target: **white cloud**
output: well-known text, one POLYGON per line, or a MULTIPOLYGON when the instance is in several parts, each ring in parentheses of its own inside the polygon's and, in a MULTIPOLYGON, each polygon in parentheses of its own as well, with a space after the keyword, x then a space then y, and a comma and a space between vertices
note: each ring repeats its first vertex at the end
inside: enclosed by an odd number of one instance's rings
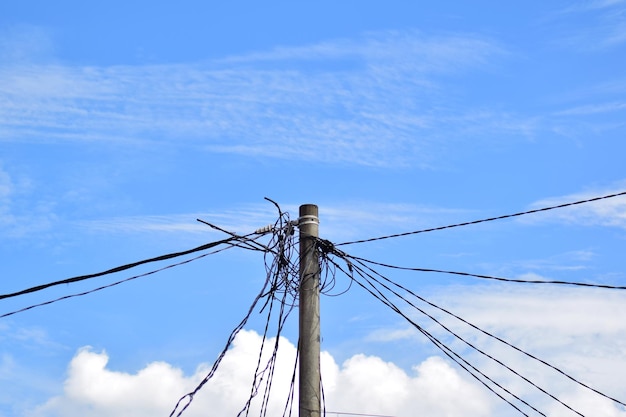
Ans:
POLYGON ((587 25, 582 25, 578 24, 575 31, 564 39, 565 43, 576 49, 594 50, 615 47, 620 45, 626 42, 626 21, 623 14, 626 10, 626 3, 622 0, 598 0, 596 1, 587 1, 577 2, 563 9, 561 13, 563 16, 584 14, 587 25))
MULTIPOLYGON (((626 369, 626 352, 622 349, 626 342, 626 324, 622 319, 626 313, 626 295, 623 291, 613 290, 570 288, 559 286, 525 286, 517 284, 449 288, 432 297, 438 305, 442 305, 477 326, 552 364, 572 376, 607 394, 623 401, 626 399, 626 392, 621 381, 626 369)), ((549 369, 451 318, 441 319, 478 347, 501 360, 571 406, 575 406, 586 415, 626 415, 626 411, 610 401, 578 386, 558 373, 549 369), (598 414, 597 409, 606 409, 606 414, 598 414)), ((571 415, 564 412, 564 407, 550 401, 536 390, 498 365, 459 343, 455 343, 456 348, 462 351, 497 378, 525 395, 544 410, 550 410, 549 416, 571 415)), ((435 330, 443 337, 443 330, 435 330)))
POLYGON ((0 204, 5 205, 4 201, 8 199, 8 197, 12 194, 13 188, 13 184, 11 178, 7 172, 0 167, 0 204))
MULTIPOLYGON (((618 399, 626 397, 621 379, 626 370, 626 355, 621 347, 626 345, 626 324, 622 319, 626 313, 625 295, 621 292, 557 287, 514 287, 497 285, 449 288, 432 296, 433 300, 482 328, 551 363, 578 379, 618 399)), ((379 414, 393 416, 425 415, 458 416, 513 416, 517 413, 460 370, 440 357, 414 358, 418 363, 409 372, 379 357, 357 354, 338 365, 329 353, 322 352, 322 372, 327 411, 379 414)), ((162 362, 151 363, 134 374, 107 369, 108 354, 84 348, 77 353, 69 367, 63 393, 32 412, 30 416, 71 416, 167 415, 178 398, 195 387, 210 368, 207 364, 200 365, 193 375, 184 375, 181 370, 162 362)), ((612 402, 576 385, 566 378, 476 331, 449 318, 440 317, 442 321, 474 344, 518 371, 566 403, 587 415, 624 416, 626 412, 612 402)), ((262 337, 253 331, 242 331, 224 359, 215 377, 199 393, 185 415, 205 415, 208 409, 215 415, 236 415, 247 399, 262 337)), ((430 331, 485 372, 523 397, 551 417, 565 416, 564 408, 488 359, 447 338, 442 330, 432 324, 430 331)), ((282 338, 268 415, 282 415, 295 360, 295 345, 282 338)), ((252 414, 258 411, 258 399, 253 403, 252 414)))
POLYGON ((411 327, 403 327, 405 328, 387 329, 388 328, 381 329, 377 329, 372 332, 367 336, 366 340, 376 342, 387 342, 407 340, 414 339, 420 336, 419 332, 415 328, 411 327))
MULTIPOLYGON (((324 238, 336 241, 359 238, 365 238, 388 233, 392 230, 404 232, 444 224, 461 215, 467 216, 469 211, 465 210, 410 204, 381 203, 368 201, 356 201, 342 204, 320 202, 320 231, 324 238)), ((75 223, 78 227, 97 232, 112 233, 182 233, 226 235, 196 221, 202 219, 229 231, 241 234, 250 233, 276 221, 278 213, 274 206, 267 201, 230 210, 181 214, 137 216, 81 221, 75 223)), ((290 214, 292 220, 298 220, 298 205, 280 203, 282 211, 290 214)))
POLYGON ((606 103, 586 105, 564 110, 559 112, 555 113, 556 115, 579 116, 605 113, 621 111, 626 110, 626 103, 622 102, 609 102, 611 103, 606 103))
MULTIPOLYGON (((621 380, 626 371, 626 321, 626 295, 619 291, 510 284, 502 285, 447 287, 428 296, 432 301, 497 336, 552 364, 572 376, 613 397, 624 400, 626 393, 621 380)), ((459 416, 512 416, 518 414, 446 359, 436 356, 413 358, 416 364, 409 371, 377 356, 357 354, 339 365, 327 351, 322 353, 322 372, 327 411, 365 413, 395 416, 424 415, 459 416)), ((186 375, 179 369, 167 363, 154 362, 133 373, 108 368, 108 354, 83 348, 72 358, 62 393, 27 415, 52 417, 137 415, 167 415, 179 397, 193 389, 209 370, 209 364, 201 364, 192 375, 186 375)), ((448 316, 431 310, 442 322, 479 348, 502 361, 566 403, 587 415, 625 416, 626 412, 609 400, 580 387, 561 375, 448 316)), ((248 397, 261 341, 260 335, 253 331, 242 331, 225 357, 215 377, 199 393, 185 415, 205 415, 208 409, 216 415, 236 415, 248 397)), ((480 369, 544 412, 550 417, 564 416, 564 408, 494 362, 449 337, 443 329, 433 323, 426 327, 433 334, 480 369)), ((289 341, 282 338, 268 415, 282 415, 295 360, 296 347, 289 341)), ((385 340, 392 343, 416 343, 408 332, 403 331, 385 340)), ((258 397, 252 408, 253 416, 258 410, 258 397)))
POLYGON ((31 185, 29 179, 25 177, 13 175, 4 169, 0 162, 0 232, 6 237, 19 237, 36 232, 40 232, 49 228, 56 218, 49 205, 42 201, 31 202, 24 213, 20 213, 23 197, 31 192, 31 185))
POLYGON ((493 42, 470 35, 430 37, 414 32, 379 32, 353 41, 340 40, 243 56, 204 64, 98 67, 69 67, 58 65, 22 65, 14 67, 6 63, 0 69, 0 141, 69 142, 101 141, 134 144, 154 144, 162 140, 200 147, 211 152, 228 153, 378 166, 405 164, 428 166, 434 153, 440 150, 439 137, 461 140, 467 128, 510 132, 527 123, 510 116, 489 112, 468 115, 464 106, 450 109, 450 97, 437 89, 437 77, 484 67, 504 51, 493 42), (301 59, 316 60, 316 65, 302 65, 301 59))
POLYGON ((402 72, 409 69, 419 74, 430 72, 455 72, 468 67, 485 65, 489 57, 504 53, 503 49, 492 41, 476 35, 466 34, 439 36, 426 36, 416 31, 389 31, 385 32, 371 32, 354 39, 342 39, 295 47, 278 47, 270 51, 225 58, 219 62, 231 64, 288 61, 298 62, 325 61, 335 61, 375 67, 399 67, 402 72))
MULTIPOLYGON (((435 357, 426 359, 409 374, 393 364, 372 356, 356 355, 340 366, 325 351, 322 356, 322 370, 327 411, 372 413, 401 416, 420 412, 445 416, 483 416, 490 410, 490 401, 478 388, 461 376, 442 359, 435 357)), ((125 415, 142 416, 167 415, 181 395, 193 389, 208 371, 208 365, 200 365, 194 375, 186 376, 180 370, 166 363, 154 362, 133 374, 107 369, 108 355, 104 352, 95 352, 87 347, 79 351, 70 363, 62 395, 52 398, 28 416, 101 417, 125 415)), ((192 417, 203 415, 210 411, 212 415, 236 415, 249 396, 252 372, 255 368, 261 337, 253 331, 241 331, 215 376, 199 393, 184 415, 192 417)), ((268 415, 281 415, 286 400, 295 358, 295 345, 282 339, 268 415)), ((251 412, 258 411, 258 397, 251 412)))
POLYGON ((50 59, 54 50, 54 44, 52 38, 51 33, 41 27, 32 25, 23 24, 6 26, 0 31, 0 62, 29 63, 50 59))

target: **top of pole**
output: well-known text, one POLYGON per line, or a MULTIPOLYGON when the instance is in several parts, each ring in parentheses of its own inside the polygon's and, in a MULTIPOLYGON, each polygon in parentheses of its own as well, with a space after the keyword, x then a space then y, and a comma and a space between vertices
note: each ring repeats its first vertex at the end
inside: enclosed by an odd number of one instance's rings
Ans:
POLYGON ((319 220, 318 216, 319 214, 318 210, 318 206, 313 204, 302 204, 299 209, 299 213, 298 226, 315 225, 319 225, 319 220))
POLYGON ((304 204, 300 206, 299 210, 300 216, 305 215, 313 215, 318 216, 318 206, 314 204, 304 204))

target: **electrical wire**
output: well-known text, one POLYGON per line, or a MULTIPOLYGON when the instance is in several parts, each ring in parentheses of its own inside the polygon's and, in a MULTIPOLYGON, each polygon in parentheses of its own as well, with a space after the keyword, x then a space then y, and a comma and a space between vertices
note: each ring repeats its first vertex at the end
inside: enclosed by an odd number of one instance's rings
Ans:
POLYGON ((77 276, 40 285, 15 292, 6 294, 0 294, 0 300, 19 296, 40 291, 55 286, 78 282, 119 272, 133 268, 144 264, 162 261, 206 250, 222 244, 229 244, 240 239, 249 237, 255 234, 255 233, 243 237, 237 238, 233 237, 213 242, 199 246, 195 248, 179 252, 172 253, 151 258, 109 269, 108 270, 92 274, 77 276))
MULTIPOLYGON (((338 265, 336 266, 346 274, 358 285, 406 320, 454 362, 489 390, 519 412, 528 417, 521 409, 497 392, 484 380, 481 377, 489 381, 502 390, 521 402, 532 407, 522 399, 515 395, 479 370, 471 365, 459 355, 452 350, 405 314, 394 304, 378 289, 369 280, 366 276, 368 274, 361 274, 358 268, 354 268, 358 275, 362 277, 371 287, 371 288, 354 278, 354 274, 349 274, 338 265), (473 370, 468 369, 469 365, 473 370), (462 362, 467 363, 464 366, 462 362)), ((545 416, 545 414, 533 408, 538 413, 545 416)))
POLYGON ((106 289, 140 278, 148 276, 165 270, 189 263, 205 257, 230 248, 231 246, 219 250, 203 254, 187 260, 173 264, 168 265, 164 267, 134 276, 86 291, 63 296, 55 299, 32 305, 7 313, 0 315, 0 318, 4 318, 9 316, 27 311, 35 308, 51 304, 68 299, 91 294, 106 289))
POLYGON ((400 267, 370 260, 348 254, 335 248, 331 242, 321 239, 319 243, 323 254, 327 254, 332 253, 338 256, 348 264, 350 268, 354 268, 352 261, 356 261, 360 263, 366 268, 384 280, 410 294, 414 297, 427 304, 462 322, 480 332, 506 345, 528 357, 552 369, 573 382, 583 387, 620 405, 626 407, 626 403, 605 394, 573 377, 562 370, 549 363, 482 329, 459 316, 454 314, 449 311, 434 304, 413 292, 409 289, 391 280, 364 264, 366 263, 385 267, 395 269, 424 272, 439 272, 470 276, 482 278, 493 279, 510 282, 536 283, 545 284, 554 283, 614 289, 626 289, 625 287, 558 281, 544 281, 514 280, 503 278, 485 276, 466 273, 419 268, 400 267))
POLYGON ((620 290, 626 290, 626 286, 614 286, 606 284, 598 284, 578 282, 555 280, 533 280, 515 279, 499 277, 463 272, 434 269, 398 266, 369 260, 353 256, 348 256, 352 259, 359 260, 371 264, 373 264, 388 268, 401 270, 423 272, 427 272, 448 274, 471 277, 482 279, 493 280, 505 282, 536 284, 543 284, 564 285, 586 287, 620 290))
MULTIPOLYGON (((266 278, 263 286, 250 307, 247 314, 231 333, 222 351, 213 365, 210 371, 194 390, 181 397, 176 404, 170 415, 179 417, 191 404, 195 396, 215 374, 220 364, 238 333, 246 324, 254 311, 258 308, 260 313, 267 309, 266 318, 260 349, 248 399, 238 414, 248 416, 253 399, 257 396, 264 385, 260 409, 260 417, 267 416, 280 339, 286 321, 293 309, 297 305, 298 285, 292 278, 297 270, 296 255, 294 251, 293 224, 289 219, 288 213, 283 213, 275 202, 279 213, 278 219, 273 226, 267 229, 265 233, 272 232, 272 237, 267 245, 261 245, 256 242, 244 242, 243 247, 250 249, 263 250, 266 270, 266 278), (275 304, 279 304, 275 329, 273 349, 267 361, 262 365, 266 342, 269 338, 270 329, 274 314, 275 304)), ((284 413, 291 415, 291 409, 288 405, 293 403, 293 388, 287 398, 287 403, 284 413)), ((217 228, 239 240, 243 238, 227 231, 217 228)), ((212 227, 208 222, 201 221, 212 227)))
POLYGON ((256 296, 243 319, 239 323, 232 331, 223 349, 214 363, 211 369, 201 382, 197 385, 195 389, 181 397, 176 404, 169 416, 173 416, 180 417, 185 410, 190 406, 193 401, 196 394, 203 388, 205 384, 211 380, 228 350, 234 341, 236 336, 243 328, 248 321, 257 305, 261 299, 269 282, 270 281, 266 280, 261 290, 256 296))
MULTIPOLYGON (((370 274, 365 272, 369 278, 382 286, 388 291, 405 302, 409 305, 434 322, 454 337, 482 355, 488 358, 523 380, 541 392, 582 417, 582 414, 550 393, 546 390, 530 380, 517 371, 505 364, 501 361, 477 347, 444 325, 434 317, 415 305, 400 294, 390 288, 385 284, 381 282, 370 274)), ((390 280, 371 268, 367 267, 371 272, 382 278, 386 281, 392 283, 396 286, 402 288, 404 288, 398 284, 394 283, 390 280)), ((428 301, 427 303, 438 308, 438 307, 428 301)), ((364 272, 362 269, 358 268, 359 272, 364 272)), ((417 298, 425 301, 421 296, 417 298)))
POLYGON ((296 352, 296 357, 294 363, 287 399, 285 403, 285 408, 284 406, 282 417, 291 417, 293 408, 293 404, 295 397, 295 382, 297 374, 298 369, 299 351, 299 340, 298 342, 296 352))
MULTIPOLYGON (((440 307, 429 301, 407 288, 385 277, 367 266, 367 269, 369 269, 386 281, 408 293, 412 296, 429 305, 460 321, 476 330, 497 341, 540 363, 550 368, 578 385, 587 389, 626 408, 626 403, 605 394, 592 387, 589 386, 553 365, 525 351, 501 338, 490 333, 480 328, 474 324, 451 312, 444 308, 440 307)), ((387 265, 342 253, 348 259, 358 260, 365 263, 369 263, 383 266, 387 265)))
POLYGON ((568 203, 536 209, 494 217, 471 221, 444 226, 413 231, 366 239, 352 241, 336 244, 336 246, 350 245, 352 244, 363 243, 387 239, 406 236, 435 231, 459 227, 510 218, 541 212, 577 205, 583 204, 626 195, 626 191, 617 193, 568 203))
MULTIPOLYGON (((549 367, 577 384, 621 405, 626 406, 626 404, 599 391, 577 380, 561 370, 552 365, 489 333, 479 328, 475 325, 421 297, 405 287, 398 284, 366 265, 366 263, 389 267, 389 265, 384 264, 349 255, 333 247, 327 240, 321 243, 323 248, 322 254, 326 256, 329 252, 333 254, 346 262, 350 271, 350 277, 353 278, 353 270, 356 269, 360 276, 366 275, 369 277, 368 282, 372 285, 371 280, 381 285, 397 297, 408 303, 412 307, 435 322, 455 337, 480 353, 490 358, 542 392, 572 411, 582 416, 582 414, 569 406, 519 373, 495 358, 479 349, 465 340, 442 324, 432 316, 413 304, 403 296, 390 288, 371 275, 373 273, 384 280, 406 292, 423 302, 457 319, 488 336, 493 338, 527 356, 549 367), (371 273, 364 271, 361 267, 365 268, 371 272, 371 273), (355 265, 355 262, 360 265, 355 265)), ((407 270, 421 270, 411 268, 407 270)))

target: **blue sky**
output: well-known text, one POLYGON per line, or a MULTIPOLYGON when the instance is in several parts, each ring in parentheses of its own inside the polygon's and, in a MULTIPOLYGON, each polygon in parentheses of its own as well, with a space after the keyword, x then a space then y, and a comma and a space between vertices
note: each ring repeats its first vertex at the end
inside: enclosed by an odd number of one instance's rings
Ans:
MULTIPOLYGON (((626 2, 620 0, 510 3, 493 1, 436 3, 355 1, 306 3, 236 1, 225 4, 109 1, 98 6, 70 0, 51 2, 23 0, 0 8, 0 294, 205 244, 224 236, 195 221, 201 218, 242 234, 274 222, 277 212, 263 197, 273 198, 295 219, 300 203, 320 206, 320 236, 336 243, 469 221, 625 191, 626 49, 626 2)), ((132 282, 0 319, 0 416, 168 415, 176 400, 204 375, 264 282, 265 268, 261 255, 233 249, 132 282)), ((322 299, 322 344, 329 410, 390 415, 505 416, 518 414, 475 382, 387 308, 356 287, 342 296, 322 299)), ((392 264, 508 277, 625 284, 626 199, 622 197, 519 218, 343 247, 350 254, 392 264)), ((626 400, 620 375, 626 372, 624 296, 618 291, 495 283, 444 275, 385 271, 388 276, 430 300, 527 349, 612 396, 626 400)), ((220 384, 208 387, 186 414, 235 415, 245 399, 264 317, 255 315, 225 360, 220 384)), ((553 392, 595 415, 622 416, 625 410, 540 370, 465 329, 470 337, 527 370, 553 392)), ((148 271, 150 267, 0 301, 0 314, 148 271)), ((480 357, 468 353, 476 362, 519 390, 550 416, 566 416, 568 411, 529 390, 480 357)), ((285 359, 292 356, 298 333, 292 325, 285 333, 285 359)), ((432 322, 416 315, 426 327, 447 338, 432 322)))

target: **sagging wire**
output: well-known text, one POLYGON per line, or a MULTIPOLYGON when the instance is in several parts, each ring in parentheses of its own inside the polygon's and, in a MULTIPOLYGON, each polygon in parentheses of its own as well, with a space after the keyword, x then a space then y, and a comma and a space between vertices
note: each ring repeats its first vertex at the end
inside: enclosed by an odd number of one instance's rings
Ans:
MULTIPOLYGON (((205 244, 195 248, 179 252, 159 256, 112 268, 101 272, 73 277, 44 284, 7 294, 0 294, 0 300, 14 297, 36 292, 55 286, 83 281, 127 270, 144 264, 162 261, 210 249, 222 244, 231 244, 236 238, 230 238, 205 244)), ((248 237, 255 234, 255 233, 248 235, 248 237)))
MULTIPOLYGON (((539 390, 567 408, 581 416, 583 415, 554 396, 496 358, 488 354, 467 341, 444 325, 434 317, 423 310, 376 278, 372 273, 393 284, 398 285, 366 265, 358 258, 349 256, 333 247, 329 247, 326 242, 327 251, 321 251, 328 253, 329 249, 342 259, 347 262, 351 269, 356 269, 357 273, 379 294, 378 296, 369 291, 373 295, 406 319, 433 342, 437 347, 443 346, 446 350, 450 350, 438 340, 432 338, 431 335, 426 335, 421 327, 417 325, 397 308, 382 292, 372 281, 376 283, 436 323, 453 336, 481 354, 494 361, 539 390), (356 261, 358 265, 356 267, 353 262, 346 260, 349 258, 356 261), (382 301, 379 296, 385 298, 382 301)), ((495 385, 506 392, 525 405, 542 415, 542 413, 522 399, 518 397, 484 374, 460 356, 454 352, 449 351, 461 360, 495 385)), ((420 300, 425 301, 422 297, 415 295, 420 300)))
MULTIPOLYGON (((585 384, 562 370, 544 360, 537 357, 508 342, 503 339, 484 330, 463 318, 429 301, 407 288, 395 282, 384 276, 365 264, 365 263, 398 269, 413 271, 431 271, 417 268, 398 267, 377 262, 346 254, 342 252, 342 254, 353 261, 357 262, 385 281, 425 303, 460 321, 465 324, 491 338, 513 349, 531 359, 541 364, 550 368, 568 379, 578 385, 620 405, 626 407, 626 403, 601 392, 594 388, 585 384)), ((589 286, 618 289, 622 289, 622 287, 613 287, 589 284, 589 286)), ((580 283, 573 283, 569 282, 566 284, 581 285, 580 283)), ((538 281, 538 283, 549 283, 546 281, 538 281)), ((520 281, 525 282, 536 283, 533 281, 520 281)))
POLYGON ((261 300, 267 286, 268 282, 266 281, 261 291, 257 295, 251 305, 246 315, 234 329, 231 333, 223 349, 209 372, 197 386, 194 390, 186 394, 179 399, 169 416, 174 416, 179 417, 190 406, 193 401, 195 396, 214 375, 223 359, 238 333, 241 331, 251 316, 257 304, 261 300))
MULTIPOLYGON (((106 289, 114 287, 124 283, 155 274, 159 272, 179 266, 187 264, 205 257, 211 255, 215 254, 234 247, 238 247, 238 244, 233 241, 229 241, 225 247, 179 262, 160 268, 113 282, 109 284, 97 287, 93 289, 63 296, 50 300, 35 304, 13 311, 0 315, 0 319, 36 308, 52 304, 69 299, 87 295, 106 289)), ((252 234, 238 238, 244 241, 255 241, 263 235, 259 235, 253 239, 248 236, 254 235, 252 234)))
MULTIPOLYGON (((297 305, 298 295, 298 281, 293 278, 299 276, 299 267, 297 263, 296 242, 294 236, 294 228, 297 224, 290 220, 288 213, 283 212, 277 203, 267 198, 277 208, 279 216, 272 229, 273 233, 272 241, 268 246, 274 250, 265 254, 266 258, 266 271, 273 279, 264 308, 269 304, 268 313, 260 351, 249 397, 244 407, 237 416, 249 414, 252 401, 259 391, 261 384, 265 384, 260 410, 260 416, 267 416, 278 351, 281 334, 288 316, 297 305), (263 369, 259 372, 271 317, 271 313, 275 300, 280 306, 273 349, 263 369), (269 254, 273 255, 271 261, 267 260, 269 254)), ((292 378, 292 386, 288 394, 283 415, 291 415, 293 405, 294 393, 293 389, 298 361, 296 356, 292 378)))
MULTIPOLYGON (((283 212, 273 200, 267 199, 278 208, 278 218, 274 224, 255 231, 261 235, 271 233, 270 241, 265 245, 240 236, 204 221, 198 220, 214 228, 228 234, 237 241, 239 247, 247 249, 263 251, 266 275, 263 286, 251 305, 246 315, 231 333, 223 349, 209 372, 196 388, 179 399, 169 417, 179 417, 189 407, 195 396, 214 375, 236 336, 243 328, 256 308, 260 314, 267 309, 265 326, 255 372, 253 378, 249 397, 237 416, 249 415, 253 399, 257 396, 263 387, 263 395, 260 408, 261 416, 267 416, 280 339, 287 319, 297 303, 298 291, 298 281, 293 278, 298 276, 297 254, 295 250, 294 228, 296 224, 289 219, 288 213, 283 212), (263 360, 266 342, 269 338, 272 319, 276 315, 275 338, 272 351, 264 365, 263 360), (278 313, 274 315, 275 303, 279 304, 278 313)), ((293 386, 295 379, 295 369, 292 381, 292 388, 289 394, 284 414, 290 413, 293 402, 293 386)))
MULTIPOLYGON (((298 369, 299 353, 299 348, 296 351, 296 355, 293 368, 288 394, 283 411, 282 417, 291 417, 293 408, 293 403, 295 399, 295 383, 298 369)), ((299 347, 299 340, 297 346, 299 347)))
MULTIPOLYGON (((319 246, 324 249, 320 252, 327 255, 331 253, 346 262, 351 274, 354 263, 359 264, 386 282, 406 292, 417 299, 435 308, 493 339, 511 348, 533 360, 541 364, 550 368, 576 384, 597 394, 622 406, 626 406, 626 403, 610 396, 580 381, 553 365, 488 332, 480 328, 474 324, 429 301, 407 288, 391 280, 378 272, 366 264, 376 265, 390 268, 414 271, 433 271, 420 268, 411 268, 394 266, 350 255, 336 248, 331 242, 325 241, 320 239, 319 246)), ((409 304, 444 328, 444 329, 475 350, 487 357, 495 361, 542 392, 572 411, 580 414, 545 390, 537 386, 526 378, 491 356, 483 352, 456 335, 427 313, 415 306, 409 301, 396 292, 392 290, 386 285, 381 283, 386 289, 409 304)), ((605 288, 614 288, 609 286, 564 282, 558 282, 572 285, 595 286, 605 288)), ((457 273, 458 274, 476 276, 472 274, 457 273)), ((541 280, 539 283, 548 283, 541 280)), ((621 289, 621 287, 616 287, 613 289, 621 289)), ((434 272, 443 272, 434 270, 434 272)), ((376 282, 381 282, 376 279, 376 282)))
POLYGON ((349 245, 369 242, 418 234, 466 226, 516 217, 563 208, 573 206, 594 202, 626 195, 626 191, 622 191, 617 193, 571 202, 535 209, 488 218, 437 227, 389 235, 340 243, 335 246, 349 245))
POLYGON ((516 410, 527 417, 530 417, 514 404, 492 388, 485 380, 490 382, 511 396, 543 416, 545 416, 545 414, 537 410, 532 406, 489 377, 443 343, 405 314, 392 302, 367 278, 365 273, 357 267, 352 266, 349 268, 350 272, 345 271, 340 265, 336 263, 336 267, 349 277, 360 287, 387 306, 406 320, 429 340, 449 358, 490 391, 516 410), (356 279, 353 271, 362 278, 363 278, 368 285, 365 284, 356 279))
POLYGON ((318 238, 316 240, 316 244, 320 254, 320 271, 323 276, 320 280, 320 293, 327 296, 334 297, 342 295, 348 292, 352 286, 353 280, 349 280, 346 288, 336 293, 332 292, 337 284, 336 275, 336 265, 328 259, 328 254, 333 254, 336 249, 332 242, 327 240, 318 238))
MULTIPOLYGON (((370 273, 366 273, 369 278, 373 280, 384 288, 433 321, 454 337, 464 343, 469 347, 484 356, 495 362, 543 393, 575 413, 583 417, 584 417, 581 413, 571 407, 546 390, 530 380, 517 371, 510 367, 491 355, 488 354, 471 343, 444 325, 434 317, 415 305, 410 301, 375 278, 370 273)), ((388 281, 390 281, 372 269, 368 268, 372 272, 388 281)), ((523 403, 536 411, 534 408, 524 401, 516 397, 519 400, 523 403)), ((357 268, 362 272, 364 271, 360 268, 357 268)), ((498 383, 496 385, 502 388, 498 383)))
POLYGON ((242 410, 238 413, 238 417, 244 414, 248 417, 253 398, 258 394, 260 386, 265 378, 265 387, 263 397, 261 403, 261 410, 260 415, 264 417, 267 413, 275 368, 277 357, 280 339, 285 323, 294 306, 294 303, 289 304, 286 299, 289 295, 288 291, 283 292, 281 299, 275 300, 276 294, 275 292, 278 286, 276 281, 282 277, 277 269, 273 275, 272 292, 268 295, 269 305, 267 317, 256 367, 254 374, 250 395, 242 410), (273 349, 268 360, 260 371, 264 351, 271 321, 273 309, 276 300, 279 304, 279 311, 277 321, 277 325, 273 349))
POLYGON ((586 287, 606 289, 622 290, 626 290, 626 286, 614 286, 606 284, 598 284, 579 282, 556 280, 532 280, 516 279, 463 272, 433 269, 400 266, 383 263, 352 256, 350 257, 353 259, 387 268, 400 270, 420 272, 426 272, 439 273, 463 276, 505 282, 532 284, 541 284, 562 285, 586 287))

